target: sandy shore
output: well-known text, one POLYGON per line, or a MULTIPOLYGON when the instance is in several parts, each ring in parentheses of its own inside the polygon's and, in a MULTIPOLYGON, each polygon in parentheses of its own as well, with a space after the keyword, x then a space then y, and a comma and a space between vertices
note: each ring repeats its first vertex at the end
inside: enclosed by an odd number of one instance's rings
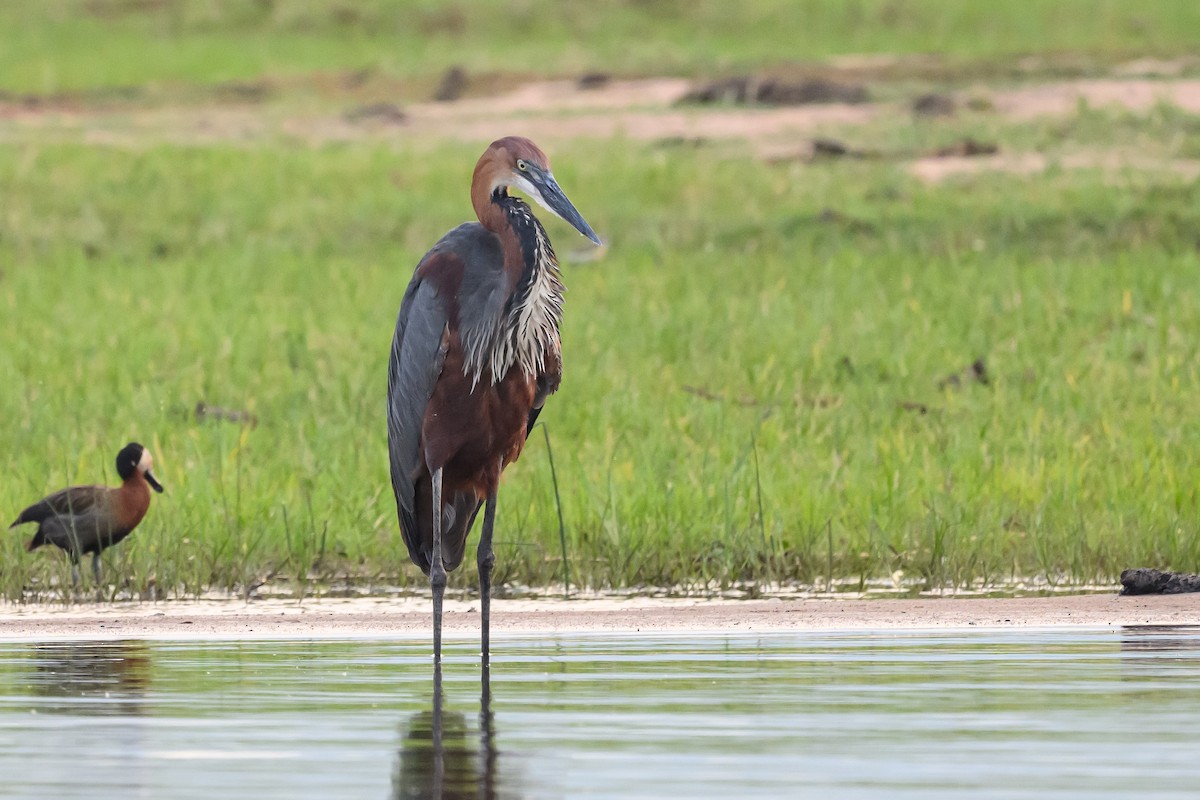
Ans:
MULTIPOLYGON (((985 598, 721 600, 637 598, 498 600, 493 603, 493 630, 497 635, 566 632, 709 632, 989 628, 1200 624, 1200 595, 1131 597, 1086 595, 993 599, 985 598)), ((97 605, 0 607, 0 639, 14 640, 151 638, 156 639, 337 637, 423 637, 429 635, 429 601, 423 598, 357 599, 231 601, 183 601, 97 605)), ((474 638, 479 630, 478 601, 447 600, 445 623, 449 638, 474 638)))

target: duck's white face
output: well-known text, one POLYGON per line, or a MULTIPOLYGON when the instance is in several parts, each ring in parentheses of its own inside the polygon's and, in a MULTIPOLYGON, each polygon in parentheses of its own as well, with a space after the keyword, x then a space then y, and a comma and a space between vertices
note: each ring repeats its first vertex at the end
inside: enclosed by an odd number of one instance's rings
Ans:
POLYGON ((155 477, 152 471, 153 461, 151 454, 147 449, 143 448, 142 454, 136 467, 137 473, 144 477, 145 481, 157 492, 161 493, 165 490, 155 477))

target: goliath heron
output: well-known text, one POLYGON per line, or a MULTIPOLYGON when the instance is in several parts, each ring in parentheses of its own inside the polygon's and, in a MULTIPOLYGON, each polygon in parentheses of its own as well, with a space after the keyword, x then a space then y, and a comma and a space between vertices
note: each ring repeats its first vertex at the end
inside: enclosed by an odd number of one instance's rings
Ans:
POLYGON ((493 527, 500 472, 518 457, 548 395, 558 389, 562 368, 559 332, 563 295, 557 260, 545 231, 527 204, 507 191, 516 188, 599 245, 600 239, 559 188, 545 154, 529 139, 508 136, 490 144, 474 169, 470 198, 479 222, 464 223, 446 234, 418 263, 399 310, 389 365, 388 434, 391 475, 401 530, 412 561, 429 577, 432 589, 434 662, 440 664, 442 608, 447 574, 461 563, 468 535, 480 507, 486 505, 477 555, 481 595, 482 663, 488 669, 493 527))
POLYGON ((136 528, 148 510, 151 499, 150 488, 160 493, 164 490, 152 473, 151 453, 138 443, 130 443, 120 451, 116 459, 117 472, 124 482, 117 489, 100 486, 75 486, 52 494, 22 511, 9 528, 32 522, 40 523, 37 531, 26 547, 31 551, 45 544, 52 544, 67 552, 71 558, 73 583, 77 585, 79 580, 78 565, 81 554, 92 553, 93 574, 98 584, 100 569, 100 553, 105 549, 120 542, 136 528))

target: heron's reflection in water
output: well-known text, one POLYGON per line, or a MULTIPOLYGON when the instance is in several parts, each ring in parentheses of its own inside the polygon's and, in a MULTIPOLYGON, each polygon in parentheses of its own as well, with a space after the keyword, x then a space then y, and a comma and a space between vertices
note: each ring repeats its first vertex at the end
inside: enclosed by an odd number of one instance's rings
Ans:
POLYGON ((150 680, 151 662, 148 644, 143 641, 123 640, 104 643, 59 643, 34 645, 31 652, 32 671, 28 676, 32 696, 43 699, 39 706, 41 710, 85 715, 112 716, 138 715, 146 711, 146 695, 150 680))
MULTIPOLYGON (((490 685, 487 673, 483 673, 479 730, 472 731, 463 713, 444 709, 441 668, 437 664, 434 675, 434 688, 431 709, 415 713, 404 725, 393 781, 393 799, 430 798, 434 800, 456 800, 460 798, 499 798, 494 726, 490 703, 490 685)), ((505 791, 503 797, 513 796, 505 791)))

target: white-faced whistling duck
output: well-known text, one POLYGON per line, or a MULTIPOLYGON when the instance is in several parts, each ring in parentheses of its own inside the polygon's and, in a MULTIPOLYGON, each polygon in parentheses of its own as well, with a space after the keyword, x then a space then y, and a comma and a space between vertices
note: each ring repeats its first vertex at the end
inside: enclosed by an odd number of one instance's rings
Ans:
POLYGON ((78 564, 81 555, 91 553, 94 578, 99 581, 100 553, 105 549, 120 542, 136 528, 148 510, 151 498, 150 488, 160 493, 164 490, 152 473, 151 453, 138 443, 130 443, 119 452, 116 461, 117 471, 123 481, 121 487, 89 486, 71 487, 52 494, 22 511, 11 527, 34 522, 39 523, 38 530, 26 546, 31 551, 46 544, 51 544, 67 552, 72 562, 72 578, 76 586, 79 580, 78 564))

